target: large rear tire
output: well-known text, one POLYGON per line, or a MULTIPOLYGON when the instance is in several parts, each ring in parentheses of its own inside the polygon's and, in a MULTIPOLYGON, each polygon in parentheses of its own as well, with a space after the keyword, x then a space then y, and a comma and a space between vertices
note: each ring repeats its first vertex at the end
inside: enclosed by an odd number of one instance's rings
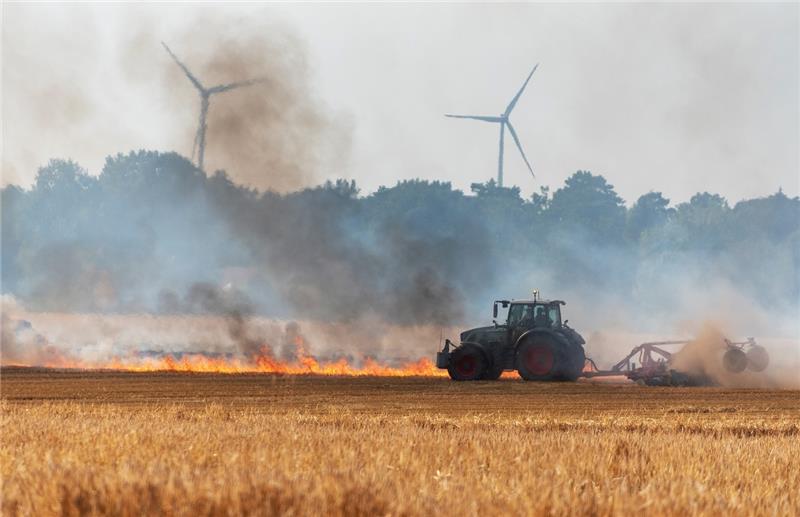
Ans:
POLYGON ((482 350, 477 346, 472 344, 463 344, 451 353, 448 370, 451 379, 458 381, 473 381, 482 379, 487 372, 489 364, 486 356, 482 350))
POLYGON ((560 377, 562 360, 557 343, 548 336, 535 336, 528 339, 518 347, 516 360, 517 368, 522 378, 529 381, 547 381, 556 380, 560 377))
POLYGON ((585 352, 582 346, 573 344, 567 349, 568 353, 567 362, 568 366, 563 374, 563 379, 570 381, 576 381, 581 376, 586 360, 585 352))

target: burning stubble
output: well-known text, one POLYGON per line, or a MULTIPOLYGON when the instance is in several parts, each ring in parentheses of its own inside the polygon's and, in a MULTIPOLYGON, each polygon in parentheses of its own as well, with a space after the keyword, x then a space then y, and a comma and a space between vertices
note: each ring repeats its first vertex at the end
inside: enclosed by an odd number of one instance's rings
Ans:
POLYGON ((11 297, 3 296, 3 327, 2 364, 64 368, 118 369, 138 371, 166 370, 170 371, 249 372, 295 374, 404 376, 409 375, 441 376, 445 373, 436 369, 427 357, 430 343, 436 343, 442 333, 456 330, 422 326, 406 327, 389 325, 379 322, 364 328, 314 321, 278 321, 251 316, 246 300, 233 293, 204 284, 199 284, 176 301, 169 293, 164 293, 165 312, 181 310, 171 315, 134 314, 120 315, 28 312, 11 297))
MULTIPOLYGON (((405 327, 377 321, 362 326, 314 321, 285 321, 269 320, 252 315, 249 300, 241 293, 207 284, 197 284, 181 297, 165 291, 162 297, 162 316, 43 313, 29 313, 9 296, 4 297, 2 365, 114 369, 141 371, 165 371, 342 375, 420 376, 443 376, 444 372, 435 368, 428 358, 433 346, 442 335, 454 335, 459 329, 428 326, 405 327)), ((743 371, 735 374, 724 369, 725 333, 717 326, 708 322, 701 325, 696 338, 674 352, 671 368, 700 377, 705 377, 725 387, 795 389, 799 387, 800 349, 795 341, 769 339, 757 341, 770 353, 771 363, 764 372, 743 371)), ((612 353, 625 343, 630 345, 653 338, 645 335, 620 334, 604 341, 602 333, 591 333, 587 349, 596 359, 612 353)))

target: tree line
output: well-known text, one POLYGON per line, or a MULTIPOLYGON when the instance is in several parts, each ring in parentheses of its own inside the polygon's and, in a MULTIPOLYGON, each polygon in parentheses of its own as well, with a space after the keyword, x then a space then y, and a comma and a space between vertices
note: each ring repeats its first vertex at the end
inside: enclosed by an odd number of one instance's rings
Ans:
POLYGON ((518 188, 500 188, 493 182, 473 185, 470 194, 453 188, 449 182, 406 180, 363 196, 354 181, 338 180, 290 193, 262 192, 234 183, 222 170, 207 176, 178 154, 142 151, 108 157, 100 175, 94 176, 70 160, 53 160, 39 170, 32 188, 9 186, 2 189, 2 290, 41 310, 104 311, 167 311, 193 283, 206 282, 247 294, 264 314, 352 321, 367 314, 406 324, 459 322, 489 301, 485 297, 541 285, 581 293, 607 293, 646 304, 678 284, 700 286, 711 279, 729 283, 769 307, 798 307, 800 298, 800 199, 781 192, 732 204, 718 194, 700 193, 675 204, 657 191, 645 193, 628 206, 602 175, 578 170, 553 192, 545 188, 525 199, 518 188))

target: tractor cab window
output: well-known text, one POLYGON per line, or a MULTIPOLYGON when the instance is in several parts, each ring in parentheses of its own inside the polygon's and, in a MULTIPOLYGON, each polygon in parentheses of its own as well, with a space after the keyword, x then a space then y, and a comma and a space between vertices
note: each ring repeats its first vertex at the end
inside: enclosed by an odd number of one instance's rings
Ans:
POLYGON ((507 323, 509 327, 557 327, 561 325, 560 310, 558 304, 524 303, 519 304, 512 304, 509 310, 507 323))
POLYGON ((525 304, 512 304, 509 310, 508 315, 507 325, 510 327, 516 327, 521 322, 525 308, 525 304))
POLYGON ((530 327, 534 326, 535 314, 535 308, 534 304, 512 304, 512 305, 509 311, 508 322, 508 327, 518 327, 516 326, 530 327))
POLYGON ((535 307, 534 326, 539 327, 548 327, 552 326, 552 322, 549 315, 548 307, 543 305, 538 305, 535 307))
POLYGON ((549 322, 548 321, 548 326, 558 327, 561 326, 560 312, 560 308, 557 304, 553 304, 546 307, 546 310, 549 322))

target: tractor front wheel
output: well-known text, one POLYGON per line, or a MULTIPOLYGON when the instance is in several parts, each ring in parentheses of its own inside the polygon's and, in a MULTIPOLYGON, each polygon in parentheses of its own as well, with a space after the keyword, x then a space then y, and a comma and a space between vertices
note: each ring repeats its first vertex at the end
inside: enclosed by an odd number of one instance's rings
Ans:
POLYGON ((472 381, 482 379, 488 370, 488 362, 486 356, 480 348, 471 344, 463 344, 451 353, 448 370, 451 379, 458 381, 472 381))

